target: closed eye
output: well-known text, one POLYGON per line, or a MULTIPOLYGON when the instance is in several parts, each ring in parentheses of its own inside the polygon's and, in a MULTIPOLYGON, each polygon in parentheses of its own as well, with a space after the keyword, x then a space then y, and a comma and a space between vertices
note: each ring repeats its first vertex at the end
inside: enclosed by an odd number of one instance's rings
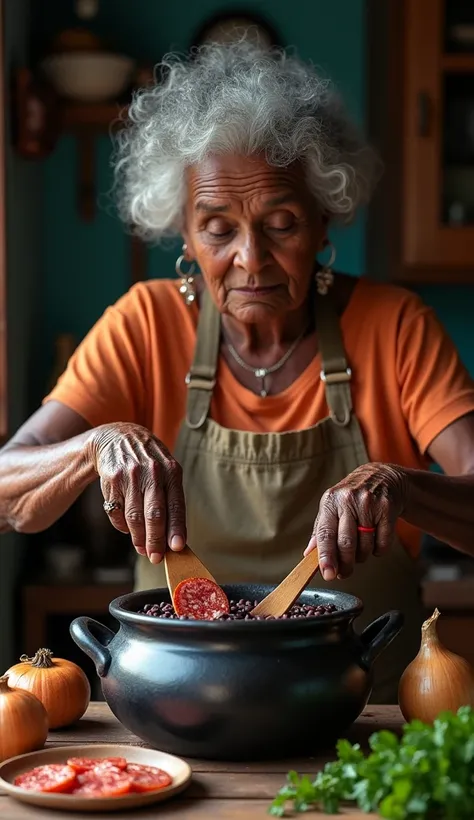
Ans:
POLYGON ((215 238, 224 238, 231 235, 233 232, 232 228, 224 231, 210 231, 208 230, 209 235, 215 238))
POLYGON ((290 232, 294 228, 297 223, 297 221, 292 213, 284 212, 280 212, 272 215, 266 222, 266 229, 278 233, 282 234, 290 232))
POLYGON ((225 219, 217 217, 214 217, 207 222, 206 229, 209 235, 214 238, 224 238, 228 236, 233 232, 233 228, 229 221, 225 219))

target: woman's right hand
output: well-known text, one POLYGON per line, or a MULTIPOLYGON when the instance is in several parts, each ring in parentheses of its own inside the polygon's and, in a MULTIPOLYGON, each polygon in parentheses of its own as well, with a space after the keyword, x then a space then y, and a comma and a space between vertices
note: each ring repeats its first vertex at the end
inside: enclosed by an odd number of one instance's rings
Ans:
POLYGON ((92 460, 99 477, 106 511, 114 527, 121 532, 129 533, 136 551, 141 555, 147 555, 152 564, 158 564, 162 559, 167 546, 174 550, 181 550, 186 544, 186 519, 181 467, 169 452, 163 443, 148 430, 140 425, 125 423, 115 423, 101 426, 95 429, 90 440, 92 460))

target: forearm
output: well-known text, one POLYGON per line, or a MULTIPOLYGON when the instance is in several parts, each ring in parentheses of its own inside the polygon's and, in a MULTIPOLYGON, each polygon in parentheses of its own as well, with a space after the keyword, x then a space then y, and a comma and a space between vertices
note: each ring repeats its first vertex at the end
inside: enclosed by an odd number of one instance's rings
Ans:
POLYGON ((97 476, 91 456, 91 432, 88 431, 62 442, 43 446, 32 446, 16 444, 8 445, 0 452, 0 532, 11 530, 26 532, 38 532, 45 529, 55 522, 71 505, 81 493, 97 476))
POLYGON ((434 536, 440 540, 469 554, 474 554, 474 473, 456 477, 442 475, 425 471, 401 469, 405 483, 405 503, 401 517, 407 522, 434 536))

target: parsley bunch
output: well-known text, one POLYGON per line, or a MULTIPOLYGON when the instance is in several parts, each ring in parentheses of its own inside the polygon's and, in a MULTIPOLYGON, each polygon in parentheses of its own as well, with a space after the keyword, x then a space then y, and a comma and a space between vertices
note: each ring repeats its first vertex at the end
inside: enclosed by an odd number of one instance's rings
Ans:
POLYGON ((329 763, 313 779, 290 772, 285 786, 278 793, 269 810, 270 815, 284 817, 286 804, 291 801, 294 811, 303 812, 318 808, 329 814, 338 812, 341 803, 354 803, 364 812, 376 812, 388 820, 474 820, 474 709, 464 705, 457 713, 443 712, 430 726, 415 719, 404 726, 401 738, 389 731, 381 731, 372 735, 369 741, 370 751, 366 756, 358 746, 341 739, 337 745, 337 760, 329 763))

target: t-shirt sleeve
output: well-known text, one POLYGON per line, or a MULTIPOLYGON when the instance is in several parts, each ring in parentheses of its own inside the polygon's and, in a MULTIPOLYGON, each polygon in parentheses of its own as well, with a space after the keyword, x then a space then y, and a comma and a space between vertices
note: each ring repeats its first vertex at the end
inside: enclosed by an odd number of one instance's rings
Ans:
POLYGON ((474 382, 462 362, 452 341, 437 318, 433 310, 425 305, 418 297, 412 297, 401 318, 397 339, 397 368, 402 408, 412 436, 416 441, 421 453, 425 454, 433 440, 449 425, 463 416, 474 411, 474 382))
POLYGON ((144 401, 147 369, 149 358, 147 335, 146 312, 140 285, 136 285, 114 305, 108 308, 83 340, 70 359, 66 369, 43 403, 54 399, 61 402, 78 413, 94 427, 105 423, 124 422, 146 424, 144 401))

